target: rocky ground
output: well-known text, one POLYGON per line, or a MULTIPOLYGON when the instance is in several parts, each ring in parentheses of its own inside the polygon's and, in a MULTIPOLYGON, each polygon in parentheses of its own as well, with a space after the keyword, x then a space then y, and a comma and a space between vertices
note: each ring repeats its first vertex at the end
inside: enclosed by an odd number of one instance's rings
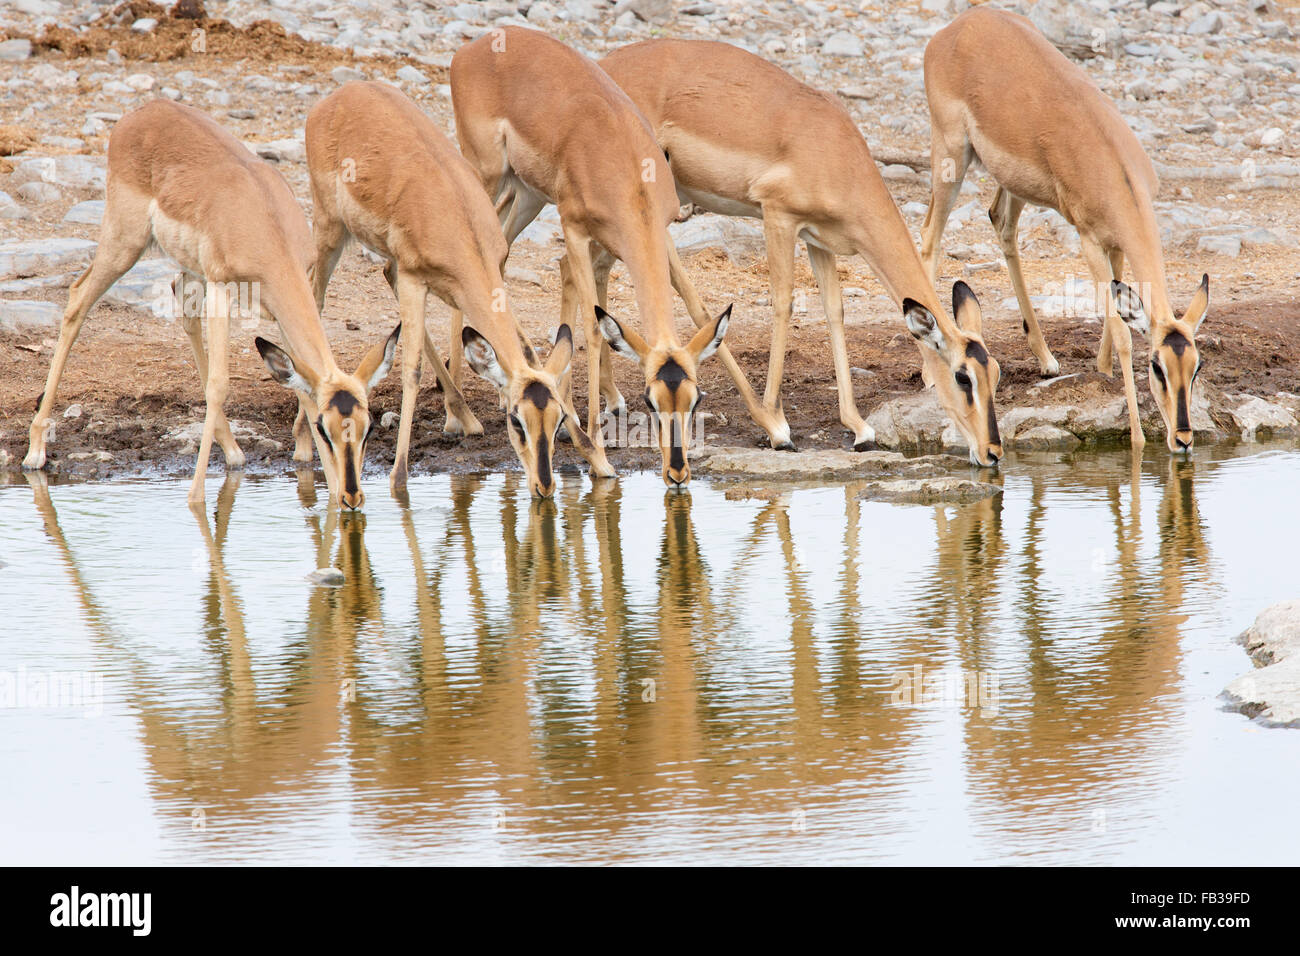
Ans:
MULTIPOLYGON (((380 78, 398 84, 448 131, 452 128, 447 65, 459 44, 498 23, 520 23, 543 29, 594 56, 636 39, 662 35, 718 38, 758 51, 813 85, 838 92, 857 119, 910 226, 918 233, 928 197, 928 120, 920 70, 925 41, 966 5, 964 0, 859 3, 600 0, 390 4, 369 0, 184 1, 170 10, 142 1, 116 6, 87 0, 9 0, 0 11, 0 471, 15 469, 25 450, 31 414, 44 382, 68 286, 93 255, 102 198, 106 141, 118 117, 156 96, 168 97, 209 111, 281 171, 310 213, 302 140, 305 114, 318 99, 350 78, 380 78)), ((1204 439, 1296 434, 1300 402, 1299 304, 1300 58, 1296 2, 1040 1, 1000 5, 1025 12, 1117 102, 1162 173, 1159 213, 1174 302, 1187 302, 1202 272, 1211 274, 1212 311, 1202 334, 1205 368, 1196 424, 1204 439)), ((1093 360, 1099 332, 1074 231, 1054 213, 1029 209, 1021 222, 1024 269, 1064 376, 1044 384, 1022 335, 1006 272, 985 214, 994 189, 987 177, 972 172, 945 238, 944 282, 966 277, 982 299, 987 341, 1004 368, 999 400, 1007 444, 1051 448, 1124 436, 1120 382, 1097 374, 1093 360)), ((94 309, 64 377, 51 456, 56 471, 101 475, 188 468, 203 399, 183 332, 147 308, 172 267, 153 252, 94 309)), ((865 262, 841 261, 856 397, 887 447, 953 446, 933 398, 921 392, 915 352, 897 311, 865 262)), ((715 310, 736 303, 729 343, 756 383, 764 375, 771 310, 757 224, 697 215, 674 227, 698 288, 715 310)), ((786 410, 800 448, 843 449, 821 305, 803 257, 784 391, 786 410)), ((235 329, 230 413, 254 468, 286 468, 293 399, 269 380, 252 347, 253 335, 276 333, 246 323, 235 329)), ((330 288, 325 324, 345 366, 396 323, 396 304, 372 257, 358 250, 346 254, 330 288)), ((485 437, 457 442, 442 435, 439 399, 426 390, 411 463, 418 470, 495 467, 512 459, 488 386, 469 374, 466 391, 488 429, 485 437)), ((515 248, 509 278, 515 308, 540 343, 558 314, 560 239, 550 209, 515 248)), ((751 447, 762 442, 719 364, 703 369, 707 442, 751 447)), ((612 312, 634 314, 630 287, 619 270, 611 284, 612 312)), ((623 468, 655 465, 657 450, 628 448, 611 456, 623 468)), ((386 468, 395 429, 378 429, 371 467, 386 468)), ((379 412, 397 408, 398 387, 390 377, 373 398, 379 412)), ((625 396, 639 395, 638 371, 620 362, 619 382, 625 396)), ((434 337, 445 337, 447 310, 435 302, 429 313, 434 337)), ((1139 385, 1152 437, 1161 431, 1140 370, 1139 385)))

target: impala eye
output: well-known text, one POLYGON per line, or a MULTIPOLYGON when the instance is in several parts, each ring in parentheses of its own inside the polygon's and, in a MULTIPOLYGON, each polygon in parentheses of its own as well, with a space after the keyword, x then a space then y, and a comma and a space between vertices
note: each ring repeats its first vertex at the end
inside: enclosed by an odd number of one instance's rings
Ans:
POLYGON ((968 399, 971 397, 973 385, 968 373, 963 369, 958 369, 954 374, 955 383, 966 392, 968 399))
POLYGON ((643 395, 643 399, 648 409, 652 411, 655 410, 651 399, 649 390, 647 389, 643 395))
POLYGON ((329 435, 323 424, 323 419, 317 419, 316 426, 318 432, 327 445, 332 445, 329 435))
POLYGON ((524 432, 524 427, 522 422, 515 413, 511 413, 509 416, 510 423, 513 428, 522 435, 524 432))
POLYGON ((1203 361, 1198 361, 1198 364, 1192 375, 1192 381, 1194 382, 1199 374, 1203 366, 1203 361))
POLYGON ((1165 375, 1158 361, 1154 359, 1151 362, 1151 369, 1153 374, 1162 388, 1167 387, 1165 375))

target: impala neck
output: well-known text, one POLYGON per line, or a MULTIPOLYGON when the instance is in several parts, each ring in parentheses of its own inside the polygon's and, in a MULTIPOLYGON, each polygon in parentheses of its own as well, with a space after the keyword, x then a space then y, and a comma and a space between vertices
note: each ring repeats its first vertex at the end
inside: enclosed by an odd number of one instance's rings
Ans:
POLYGON ((1158 228, 1151 205, 1148 201, 1138 203, 1134 222, 1122 227, 1123 247, 1127 267, 1131 273, 1135 289, 1142 299, 1153 327, 1167 325, 1175 320, 1168 294, 1158 228))
POLYGON ((529 366, 517 329, 521 327, 515 318, 508 302, 504 302, 504 309, 500 309, 501 300, 497 292, 505 287, 504 281, 498 276, 485 276, 471 284, 465 283, 463 275, 452 297, 469 320, 471 325, 489 340, 504 371, 512 377, 520 370, 529 366))
POLYGON ((876 181, 865 183, 861 197, 862 203, 856 222, 869 224, 856 239, 855 245, 895 303, 900 307, 904 298, 912 298, 930 310, 943 330, 949 334, 956 329, 955 322, 940 302, 934 286, 923 265, 920 256, 902 217, 884 185, 883 179, 876 177, 876 181))
POLYGON ((673 319, 673 299, 667 251, 663 243, 670 240, 665 234, 659 235, 657 243, 652 239, 633 252, 622 257, 633 284, 643 335, 652 347, 680 345, 673 319))
POLYGON ((322 380, 340 373, 321 322, 312 291, 300 269, 295 266, 278 272, 281 278, 267 283, 269 287, 265 292, 268 310, 280 327, 288 350, 296 361, 300 361, 315 370, 322 380))

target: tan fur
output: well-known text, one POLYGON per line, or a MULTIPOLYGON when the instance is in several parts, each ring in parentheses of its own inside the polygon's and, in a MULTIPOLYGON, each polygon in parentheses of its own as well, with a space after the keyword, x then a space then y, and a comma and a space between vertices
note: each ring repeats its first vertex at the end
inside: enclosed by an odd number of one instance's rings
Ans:
POLYGON ((452 96, 460 147, 494 202, 509 244, 549 201, 557 204, 566 243, 562 318, 576 310, 584 328, 588 353, 588 426, 599 445, 601 395, 616 414, 626 406, 609 373, 602 336, 619 329, 641 364, 661 422, 659 433, 665 481, 677 485, 689 480, 685 445, 691 413, 700 395, 696 379, 696 360, 714 347, 726 325, 722 317, 704 325, 710 332, 707 350, 696 341, 683 348, 673 325, 671 256, 666 231, 679 210, 671 174, 648 126, 629 100, 592 61, 542 33, 515 27, 493 30, 458 50, 451 65, 452 96), (592 259, 594 247, 624 261, 633 282, 644 339, 618 324, 597 323, 598 297, 592 259), (681 367, 687 379, 671 391, 657 377, 670 360, 681 367), (680 434, 681 445, 673 446, 672 433, 680 434))
MULTIPOLYGON (((279 324, 294 365, 311 386, 299 399, 331 437, 316 437, 332 500, 356 508, 364 501, 358 484, 364 440, 348 440, 351 434, 364 436, 369 424, 365 387, 357 377, 339 370, 320 322, 305 275, 314 255, 307 222, 284 180, 205 113, 169 101, 156 100, 125 116, 115 127, 108 146, 107 200, 95 260, 73 284, 42 401, 32 425, 24 468, 40 469, 46 461, 46 431, 64 365, 86 316, 100 296, 130 268, 153 240, 190 274, 206 280, 207 349, 198 316, 183 316, 207 399, 207 412, 189 501, 204 501, 204 479, 213 438, 222 446, 228 468, 239 469, 245 461, 221 409, 228 391, 227 348, 231 307, 225 283, 257 283, 262 310, 279 324), (330 407, 331 399, 344 390, 358 398, 350 415, 343 416, 330 407)), ((368 375, 379 372, 383 361, 372 352, 362 364, 368 375)), ((294 458, 312 460, 302 435, 294 458)))
POLYGON ((1154 167, 1113 103, 1099 91, 1087 73, 1056 50, 1024 16, 978 7, 965 13, 933 37, 925 51, 925 81, 932 122, 932 201, 923 228, 922 253, 930 276, 937 276, 940 238, 969 163, 977 156, 1000 186, 989 215, 999 236, 1031 346, 1044 375, 1056 375, 1060 368, 1043 338, 1023 280, 1016 242, 1017 220, 1025 202, 1054 209, 1079 230, 1085 260, 1099 287, 1098 300, 1106 315, 1098 361, 1101 371, 1111 374, 1111 342, 1117 345, 1129 411, 1132 446, 1141 449, 1144 441, 1138 416, 1128 323, 1141 331, 1149 323, 1150 358, 1162 371, 1149 373, 1152 390, 1167 426, 1169 448, 1190 447, 1193 435, 1178 419, 1179 403, 1190 412, 1191 388, 1199 362, 1193 336, 1208 304, 1208 278, 1183 320, 1175 318, 1168 298, 1158 229, 1152 203, 1159 187, 1154 167), (1110 285, 1120 279, 1127 259, 1150 313, 1122 314, 1115 299, 1127 291, 1110 285), (1174 349, 1165 344, 1171 332, 1191 345, 1174 349))
POLYGON ((422 349, 447 395, 448 431, 477 434, 483 431, 454 384, 462 354, 461 313, 468 314, 471 328, 464 331, 476 355, 494 363, 511 425, 506 429, 535 494, 546 497, 555 492, 551 457, 556 429, 567 419, 575 441, 598 475, 613 475, 603 453, 588 441, 561 399, 555 374, 568 367, 569 344, 560 344, 548 368, 540 366, 509 306, 500 269, 509 250, 478 177, 453 144, 408 97, 384 83, 350 83, 319 102, 307 116, 306 145, 314 207, 315 263, 312 278, 317 305, 322 307, 329 278, 348 234, 389 261, 385 272, 397 296, 403 319, 403 412, 391 482, 396 490, 404 485, 422 349), (434 293, 454 310, 452 360, 446 369, 425 331, 425 294, 434 293), (545 408, 524 397, 525 390, 537 382, 549 397, 545 408), (488 344, 486 352, 476 336, 482 334, 488 344))
POLYGON ((725 215, 753 215, 763 219, 775 316, 766 390, 758 404, 738 367, 727 365, 755 420, 766 429, 775 446, 789 446, 789 429, 781 409, 780 391, 793 296, 795 243, 805 240, 827 315, 839 394, 841 422, 854 433, 855 447, 869 447, 875 436, 855 406, 843 325, 843 309, 835 256, 862 254, 896 302, 914 299, 933 315, 938 351, 919 342, 926 371, 950 416, 964 434, 977 461, 990 465, 1003 453, 994 429, 989 428, 998 376, 996 362, 974 363, 966 347, 975 342, 986 355, 978 325, 966 329, 953 322, 941 307, 903 221, 852 118, 837 100, 798 81, 775 65, 730 44, 709 41, 653 40, 622 47, 600 63, 646 116, 668 158, 680 197, 725 215), (975 391, 969 401, 952 378, 962 368, 972 379, 975 391))

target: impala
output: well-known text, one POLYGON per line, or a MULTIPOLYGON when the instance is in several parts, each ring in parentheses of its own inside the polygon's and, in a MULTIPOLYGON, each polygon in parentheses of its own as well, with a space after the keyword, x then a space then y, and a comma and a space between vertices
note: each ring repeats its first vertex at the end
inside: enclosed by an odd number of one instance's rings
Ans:
POLYGON ((1194 337, 1208 310, 1209 280, 1205 274, 1183 318, 1176 318, 1169 302, 1158 228, 1152 203, 1159 184, 1153 165, 1114 104, 1102 94, 1083 69, 1070 62, 1024 16, 978 7, 964 13, 930 40, 924 55, 925 86, 931 115, 931 201, 923 227, 922 252, 930 278, 937 278, 939 241, 969 164, 977 158, 999 185, 988 213, 1001 245, 1031 348, 1045 377, 1058 374, 1059 364, 1046 345, 1026 289, 1016 241, 1018 219, 1026 202, 1056 210, 1078 230, 1084 259, 1098 286, 1098 307, 1106 314, 1097 361, 1102 373, 1112 374, 1112 342, 1117 346, 1128 411, 1131 446, 1140 450, 1144 444, 1133 372, 1131 328, 1149 338, 1149 385, 1165 424, 1170 451, 1189 451, 1194 440, 1190 422, 1191 392, 1201 364, 1194 337), (1139 287, 1148 291, 1148 303, 1121 281, 1126 258, 1139 287))
POLYGON ((566 246, 565 281, 584 325, 588 364, 588 428, 599 445, 601 393, 615 413, 625 408, 607 365, 602 372, 602 336, 612 349, 637 361, 645 374, 645 400, 656 416, 665 482, 671 486, 689 482, 688 435, 701 395, 696 368, 722 344, 731 309, 707 323, 683 346, 674 327, 668 225, 680 210, 668 165, 642 115, 594 62, 544 34, 517 27, 496 28, 458 50, 451 63, 451 90, 459 145, 494 202, 509 245, 549 202, 557 205, 566 246), (644 336, 598 307, 592 247, 602 249, 625 263, 633 283, 644 336))
POLYGON ((405 485, 423 338, 425 355, 443 386, 450 418, 472 422, 471 430, 482 432, 425 332, 425 300, 430 291, 449 305, 470 366, 498 389, 507 410, 509 439, 527 473, 532 493, 547 498, 555 489, 551 459, 557 430, 567 421, 571 437, 599 477, 614 474, 601 449, 588 439, 558 388, 558 378, 568 370, 573 347, 569 326, 561 325, 553 353, 543 368, 525 341, 510 308, 501 272, 508 250, 495 214, 475 172, 436 125, 406 95, 384 83, 349 83, 313 107, 306 122, 306 149, 313 197, 316 262, 312 274, 316 304, 322 308, 330 275, 349 234, 387 260, 385 272, 399 301, 402 323, 402 409, 391 485, 395 490, 405 485), (463 312, 472 324, 461 327, 463 312))
MULTIPOLYGON (((792 309, 796 241, 804 240, 828 321, 842 423, 853 433, 855 450, 871 448, 876 435, 856 409, 845 337, 842 298, 835 257, 861 254, 903 311, 905 322, 920 348, 927 381, 935 386, 942 404, 967 441, 973 462, 994 465, 1002 455, 994 404, 1000 369, 983 343, 981 313, 975 295, 961 282, 954 289, 956 324, 943 311, 906 226, 877 169, 866 142, 845 108, 834 97, 813 89, 764 59, 724 42, 653 39, 623 47, 599 62, 646 116, 670 166, 680 199, 723 215, 758 217, 763 223, 774 314, 766 390, 759 404, 738 366, 726 365, 757 423, 766 430, 774 447, 793 447, 780 396, 788 330, 792 309)), ((693 316, 701 310, 676 262, 674 278, 693 316)))
MULTIPOLYGON (((222 448, 228 469, 240 469, 246 462, 222 410, 228 390, 228 344, 232 284, 253 283, 258 289, 258 311, 275 318, 288 346, 287 351, 259 337, 255 343, 274 379, 298 393, 301 407, 310 415, 332 502, 359 509, 365 499, 359 485, 365 445, 371 426, 367 395, 392 365, 399 331, 370 349, 354 375, 339 369, 322 328, 306 275, 312 261, 311 235, 304 216, 285 181, 204 112, 165 100, 155 100, 122 118, 109 138, 106 204, 94 261, 72 285, 45 388, 33 423, 24 468, 39 469, 45 465, 50 416, 67 358, 89 310, 110 286, 130 269, 153 240, 190 275, 206 280, 203 308, 208 319, 205 350, 201 317, 187 308, 182 318, 205 392, 206 414, 189 499, 194 505, 204 501, 204 481, 214 436, 222 448)), ((310 445, 300 433, 295 459, 310 461, 310 445)))

